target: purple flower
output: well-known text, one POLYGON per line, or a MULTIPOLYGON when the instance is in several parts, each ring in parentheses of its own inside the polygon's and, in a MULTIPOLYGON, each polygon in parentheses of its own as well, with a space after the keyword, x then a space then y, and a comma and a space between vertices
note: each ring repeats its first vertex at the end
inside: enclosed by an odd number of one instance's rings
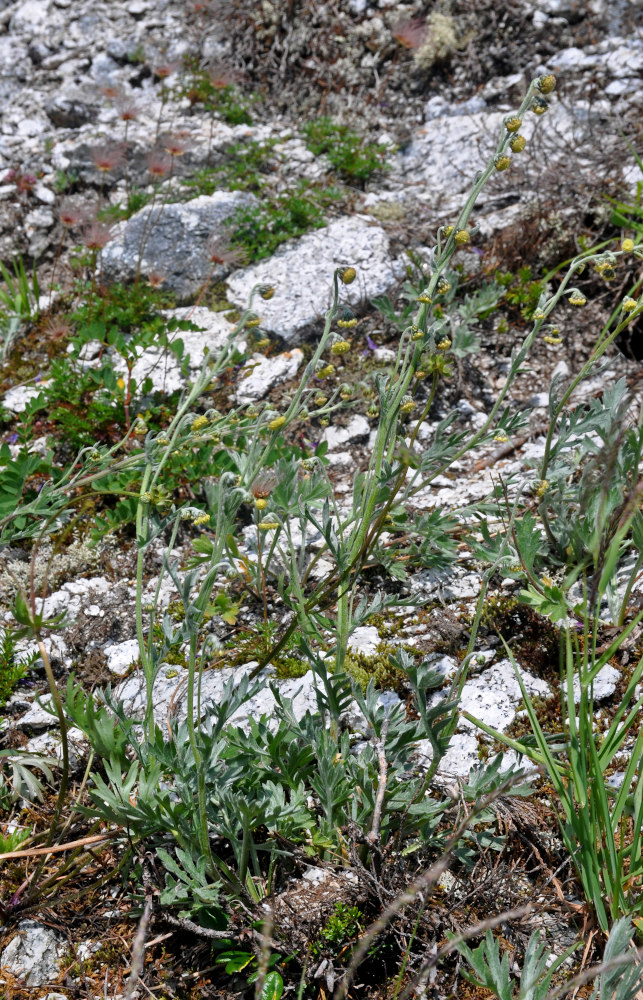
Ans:
POLYGON ((368 334, 366 336, 366 342, 368 347, 373 351, 377 350, 379 345, 376 344, 368 334))

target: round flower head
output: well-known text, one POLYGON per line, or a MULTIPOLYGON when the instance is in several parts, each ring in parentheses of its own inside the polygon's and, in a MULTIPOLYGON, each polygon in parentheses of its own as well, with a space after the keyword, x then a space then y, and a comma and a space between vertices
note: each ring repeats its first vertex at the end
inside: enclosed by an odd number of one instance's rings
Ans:
POLYGON ((194 432, 208 425, 208 419, 204 414, 197 416, 191 425, 191 430, 194 432))
POLYGON ((269 422, 268 426, 271 431, 275 431, 283 427, 286 422, 286 416, 281 415, 276 417, 269 422))
POLYGON ((340 276, 341 280, 345 285, 349 285, 355 280, 356 276, 356 269, 351 266, 344 269, 340 276))
POLYGON ((315 395, 313 400, 314 404, 319 407, 323 407, 328 400, 328 397, 322 393, 315 395))
POLYGON ((512 116, 504 120, 504 124, 507 131, 511 133, 515 133, 518 132, 522 124, 522 120, 517 116, 512 116))
POLYGON ((635 244, 632 239, 627 238, 622 241, 621 246, 621 250, 626 253, 632 252, 634 248, 635 244))
POLYGON ((264 337, 255 342, 255 347, 259 350, 263 350, 270 346, 270 338, 264 337))
POLYGON ((638 304, 637 300, 630 297, 626 297, 623 301, 622 306, 622 310, 627 313, 631 313, 637 308, 638 304))
POLYGON ((338 326, 343 329, 352 328, 357 325, 357 320, 352 311, 348 307, 344 307, 341 312, 337 322, 338 326))
POLYGON ((429 294, 427 289, 423 290, 417 298, 417 302, 424 304, 432 304, 432 299, 429 294))
POLYGON ((264 284, 259 287, 259 292, 261 296, 264 300, 270 300, 274 296, 275 290, 271 285, 264 284))
POLYGON ((279 529, 280 525, 274 514, 265 514, 257 526, 260 531, 266 531, 279 529))
POLYGON ((334 366, 331 364, 327 364, 321 368, 315 373, 317 378, 325 378, 333 374, 335 370, 334 366))
POLYGON ((509 440, 507 434, 503 431, 499 431, 494 437, 494 441, 500 443, 505 443, 509 440))
POLYGON ((576 306, 582 306, 586 304, 587 300, 585 296, 581 293, 575 290, 570 296, 568 300, 569 304, 576 306))
POLYGON ((210 520, 210 515, 205 513, 204 513, 194 518, 193 523, 196 526, 204 525, 205 524, 209 524, 210 520))
POLYGON ((544 114, 547 111, 549 106, 547 101, 543 97, 537 96, 532 101, 531 109, 535 114, 540 115, 544 114))
POLYGON ((526 144, 526 140, 524 136, 520 135, 517 135, 512 138, 509 145, 513 153, 518 153, 522 152, 525 148, 526 144))
POLYGON ((545 312, 540 308, 534 310, 532 318, 537 321, 545 320, 546 316, 545 312))
POLYGON ((367 417, 373 419, 379 417, 379 408, 375 404, 371 404, 367 411, 367 417))
POLYGON ((252 328, 257 327, 261 324, 261 319, 254 314, 250 314, 246 320, 244 325, 248 328, 252 328))
POLYGON ((445 277, 440 277, 437 284, 436 290, 438 294, 445 294, 449 292, 451 288, 451 284, 445 277))
POLYGON ((456 232, 454 238, 456 245, 463 246, 471 242, 471 238, 470 234, 468 230, 463 229, 456 232))
POLYGON ((436 345, 437 350, 445 351, 449 349, 451 345, 451 341, 448 337, 443 337, 436 345))
POLYGON ((552 74, 547 74, 547 75, 540 77, 537 83, 538 88, 542 94, 549 94, 553 92, 556 86, 556 77, 552 74))
POLYGON ((402 403, 400 407, 400 412, 403 414, 410 414, 415 408, 415 403, 411 396, 404 396, 402 403))
POLYGON ((418 341, 424 337, 424 332, 420 328, 416 326, 412 326, 411 329, 412 333, 411 334, 411 341, 418 341))
POLYGON ((344 340, 338 340, 332 344, 330 349, 330 353, 334 355, 342 355, 350 351, 351 345, 350 341, 344 340))
POLYGON ((509 168, 511 162, 511 158, 507 154, 503 154, 495 157, 494 164, 495 168, 499 171, 503 171, 509 168))
POLYGON ((444 234, 447 238, 454 232, 454 226, 450 225, 446 226, 445 226, 443 230, 444 234))

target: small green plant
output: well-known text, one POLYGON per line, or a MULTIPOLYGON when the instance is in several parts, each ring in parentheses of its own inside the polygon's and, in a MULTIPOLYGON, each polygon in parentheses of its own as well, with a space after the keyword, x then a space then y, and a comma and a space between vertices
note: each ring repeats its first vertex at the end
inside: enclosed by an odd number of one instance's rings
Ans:
POLYGON ((341 902, 337 902, 333 912, 320 932, 318 940, 313 946, 313 954, 319 953, 330 945, 335 950, 355 939, 363 928, 363 914, 358 906, 350 906, 341 902))
POLYGON ((0 349, 0 362, 4 362, 18 333, 37 316, 40 290, 34 262, 31 276, 27 272, 22 257, 17 257, 12 260, 11 270, 0 261, 0 273, 4 284, 0 288, 0 339, 2 343, 0 349))
POLYGON ((246 250, 251 263, 271 256, 279 245, 288 240, 304 234, 312 229, 325 227, 324 209, 338 199, 337 192, 331 188, 318 188, 303 179, 292 189, 263 201, 260 205, 238 210, 230 221, 230 238, 232 243, 246 250))
POLYGON ((494 279, 497 286, 504 290, 504 299, 509 306, 518 310, 523 319, 528 321, 532 319, 545 289, 544 281, 533 277, 532 271, 529 266, 522 266, 514 273, 510 271, 497 271, 494 279))
POLYGON ((389 150, 386 145, 370 143, 347 126, 334 121, 328 117, 321 117, 305 125, 303 129, 308 149, 316 155, 325 154, 341 179, 349 183, 356 183, 362 187, 375 171, 387 169, 386 156, 389 150))
POLYGON ((19 681, 24 678, 38 657, 37 651, 25 656, 21 656, 17 651, 15 638, 11 630, 6 627, 0 627, 0 707, 5 705, 19 681))

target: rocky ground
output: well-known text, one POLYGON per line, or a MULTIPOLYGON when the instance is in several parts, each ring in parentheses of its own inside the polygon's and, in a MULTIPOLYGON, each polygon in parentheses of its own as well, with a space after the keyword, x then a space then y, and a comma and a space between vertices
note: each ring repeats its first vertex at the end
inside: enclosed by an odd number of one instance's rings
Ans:
MULTIPOLYGON (((462 290, 476 291, 500 271, 512 273, 513 290, 475 320, 482 349, 458 360, 422 426, 419 441, 430 441, 442 417, 455 406, 461 429, 479 428, 506 379, 511 351, 526 333, 531 283, 586 246, 625 235, 613 221, 609 197, 635 202, 640 186, 643 27, 637 2, 523 0, 503 9, 488 1, 456 0, 443 10, 421 2, 346 0, 247 2, 0 0, 0 256, 7 263, 18 253, 40 276, 40 315, 22 328, 0 371, 3 440, 18 454, 21 415, 51 377, 50 364, 67 342, 55 322, 74 295, 74 222, 97 208, 116 208, 99 260, 101 282, 159 281, 172 298, 167 313, 199 327, 182 335, 188 367, 158 343, 142 346, 130 375, 168 398, 199 373, 206 349, 216 351, 257 282, 275 287, 275 298, 260 305, 269 350, 245 340, 251 362, 224 387, 227 407, 281 401, 293 392, 330 305, 332 270, 343 263, 355 266, 358 278, 345 293, 360 322, 359 349, 337 366, 336 379, 354 384, 391 364, 399 331, 373 301, 387 294, 399 311, 411 252, 426 261, 436 228, 453 220, 484 161, 493 153, 501 125, 535 74, 555 73, 558 83, 547 114, 525 122, 526 151, 486 188, 475 209, 476 236, 457 256, 462 290), (238 210, 292 195, 302 182, 312 184, 321 214, 267 255, 247 263, 211 242, 238 210), (377 146, 381 166, 364 177, 337 170, 329 154, 311 152, 305 128, 323 113, 377 146), (208 109, 194 92, 204 66, 217 98, 208 109), (262 147, 260 159, 244 165, 236 149, 256 149, 262 147), (209 171, 214 191, 193 183, 209 171)), ((66 612, 66 626, 45 641, 60 686, 72 671, 88 689, 110 683, 130 714, 140 713, 144 691, 135 636, 135 551, 126 531, 109 535, 93 546, 83 527, 61 545, 45 542, 34 570, 47 616, 66 612)), ((135 925, 127 892, 114 880, 79 904, 24 915, 4 927, 0 995, 18 998, 122 997, 135 925)), ((416 509, 458 510, 487 498, 502 479, 530 476, 544 449, 550 379, 577 372, 623 293, 639 276, 633 263, 609 282, 584 276, 585 310, 561 305, 562 344, 536 342, 526 371, 512 385, 509 405, 532 410, 525 433, 465 457, 415 498, 416 509)), ((359 628, 350 641, 356 658, 368 666, 397 644, 429 655, 448 683, 465 648, 484 569, 465 544, 449 570, 421 569, 394 584, 374 567, 366 582, 370 593, 387 588, 416 603, 359 628)), ((462 691, 461 707, 502 732, 515 732, 521 717, 521 692, 496 630, 512 635, 527 691, 545 701, 558 691, 555 631, 515 602, 516 578, 493 579, 493 608, 478 637, 476 665, 462 691)), ((241 996, 246 986, 211 969, 206 946, 158 924, 146 946, 150 957, 139 996, 241 996)), ((329 427, 308 428, 301 443, 326 442, 329 474, 342 510, 350 503, 354 471, 366 464, 376 425, 365 400, 341 412, 329 427)), ((47 685, 38 659, 6 703, 0 733, 3 745, 60 756, 59 734, 41 700, 47 685)), ((512 906, 536 889, 525 873, 525 830, 544 856, 553 821, 544 797, 506 820, 515 853, 496 862, 505 905, 512 906)), ((359 897, 342 874, 310 866, 288 892, 307 911, 359 897)), ((554 876, 543 891, 541 922, 558 954, 573 940, 574 889, 562 893, 554 876)), ((464 719, 440 768, 443 782, 457 782, 494 749, 464 719)), ((156 720, 187 712, 183 673, 169 664, 156 681, 156 720)), ((623 375, 636 396, 640 366, 613 349, 608 369, 582 386, 574 400, 590 399, 623 375)), ((17 580, 29 579, 29 551, 19 544, 4 547, 0 594, 6 623, 17 580)), ((258 660, 238 639, 241 656, 205 673, 203 698, 217 698, 226 679, 246 674, 258 660)), ((301 715, 315 704, 313 674, 276 679, 301 715)), ((622 688, 622 670, 609 664, 598 678, 594 699, 606 713, 622 688)), ((66 456, 45 418, 32 426, 29 449, 66 456)), ((464 912, 465 886, 446 880, 441 891, 443 912, 464 912)), ((249 601, 219 637, 224 642, 257 620, 258 609, 249 601)), ((273 709, 275 696, 265 689, 235 720, 241 724, 273 709)), ((71 731, 73 770, 80 783, 88 753, 82 733, 71 731)), ((79 371, 98 367, 102 345, 89 339, 82 349, 79 371)), ((160 542, 153 552, 145 592, 152 597, 163 552, 160 542)), ((273 589, 269 611, 277 626, 285 614, 273 589)), ((170 580, 159 594, 165 608, 177 597, 170 580)), ((15 820, 21 826, 41 821, 36 807, 15 820)), ((400 686, 380 695, 392 703, 407 696, 400 686)), ((334 989, 322 967, 319 997, 334 989)), ((240 538, 241 553, 253 554, 252 534, 240 538)), ((433 996, 443 995, 448 977, 432 983, 433 996)), ((179 548, 185 562, 192 548, 187 534, 179 548)), ((435 927, 436 942, 450 922, 442 916, 435 927)), ((360 995, 391 996, 376 984, 360 995)), ((2 892, 16 892, 15 870, 2 892)), ((482 888, 475 913, 487 913, 482 888)), ((116 351, 114 371, 128 375, 116 351)), ((97 854, 96 872, 110 862, 97 854)))

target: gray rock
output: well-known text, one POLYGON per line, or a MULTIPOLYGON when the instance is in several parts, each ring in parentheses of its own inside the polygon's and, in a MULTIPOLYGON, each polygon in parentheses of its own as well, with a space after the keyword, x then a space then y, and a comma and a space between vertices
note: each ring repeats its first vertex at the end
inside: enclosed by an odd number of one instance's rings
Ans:
POLYGON ((231 192, 220 191, 210 196, 202 196, 187 203, 178 203, 144 208, 118 227, 116 238, 106 246, 101 255, 104 279, 108 282, 128 282, 135 278, 142 247, 141 274, 160 273, 164 278, 164 287, 173 292, 182 300, 198 294, 207 279, 218 280, 225 273, 222 267, 213 268, 207 257, 206 246, 210 236, 221 234, 226 222, 237 209, 250 206, 256 200, 253 195, 240 191, 231 192))
MULTIPOLYGON (((606 664, 599 672, 594 680, 593 687, 593 694, 594 702, 599 702, 611 696, 614 692, 618 683, 621 678, 621 674, 618 669, 608 664, 606 664)), ((574 698, 577 705, 580 701, 580 682, 578 677, 575 677, 573 683, 574 698)))
POLYGON ((353 416, 345 427, 328 427, 324 432, 323 438, 328 444, 328 450, 331 451, 339 450, 350 442, 354 443, 368 438, 370 427, 368 420, 362 415, 357 414, 353 416))
POLYGON ((60 959, 65 950, 63 939, 54 931, 32 920, 26 920, 18 924, 17 932, 0 956, 0 964, 15 976, 25 980, 28 987, 39 987, 58 977, 60 959))
POLYGON ((94 120, 98 110, 96 106, 80 100, 76 100, 62 95, 58 95, 46 105, 46 113, 51 122, 57 127, 75 129, 94 120))
POLYGON ((107 660, 108 669, 114 674, 118 676, 122 676, 126 674, 130 668, 139 659, 139 647, 137 639, 131 639, 108 647, 104 650, 107 660))
MULTIPOLYGON (((185 720, 187 713, 187 700, 186 696, 187 670, 163 665, 160 670, 154 685, 153 697, 155 721, 164 727, 168 713, 175 714, 179 722, 185 720)), ((236 684, 256 666, 255 661, 236 668, 222 668, 205 671, 202 677, 201 703, 205 713, 213 711, 220 701, 225 682, 231 677, 236 684)), ((284 696, 294 699, 293 708, 296 717, 301 718, 307 710, 316 711, 315 687, 314 674, 310 671, 300 678, 276 681, 277 687, 284 696)), ((114 692, 117 700, 123 700, 126 714, 136 717, 142 717, 145 705, 145 683, 142 671, 138 670, 119 685, 114 692)), ((275 698, 267 685, 240 708, 231 719, 231 723, 243 727, 250 717, 257 719, 262 715, 274 718, 275 698)))
MULTIPOLYGON (((233 327, 221 313, 214 313, 204 307, 176 309, 167 315, 181 319, 187 319, 200 329, 193 331, 176 331, 172 339, 183 341, 184 356, 189 356, 189 373, 193 379, 202 368, 206 352, 215 356, 225 344, 233 327)), ((150 378, 152 385, 152 391, 168 394, 181 389, 186 385, 186 379, 181 370, 181 366, 174 354, 159 347, 151 347, 141 352, 131 371, 139 390, 146 379, 150 378)), ((113 358, 114 370, 125 378, 127 372, 125 361, 121 355, 115 354, 113 358)), ((245 339, 240 335, 234 342, 240 351, 245 349, 245 339)))
POLYGON ((245 307, 252 287, 258 283, 266 283, 277 289, 274 298, 261 304, 262 326, 292 344, 301 338, 308 328, 323 318, 332 301, 332 282, 334 269, 344 264, 356 266, 357 278, 350 286, 342 286, 341 299, 353 306, 386 292, 396 282, 397 270, 390 256, 388 237, 382 228, 368 217, 353 216, 338 219, 326 227, 284 244, 271 258, 236 273, 229 280, 229 298, 240 307, 245 307))
POLYGON ((348 642, 348 647, 352 652, 359 653, 369 656, 375 654, 381 641, 377 628, 374 626, 363 626, 355 629, 348 642))
POLYGON ((263 398, 274 386, 295 376, 304 360, 304 355, 300 349, 295 349, 270 358, 260 354, 255 354, 247 365, 248 369, 252 368, 240 384, 236 394, 237 403, 244 404, 263 398))

